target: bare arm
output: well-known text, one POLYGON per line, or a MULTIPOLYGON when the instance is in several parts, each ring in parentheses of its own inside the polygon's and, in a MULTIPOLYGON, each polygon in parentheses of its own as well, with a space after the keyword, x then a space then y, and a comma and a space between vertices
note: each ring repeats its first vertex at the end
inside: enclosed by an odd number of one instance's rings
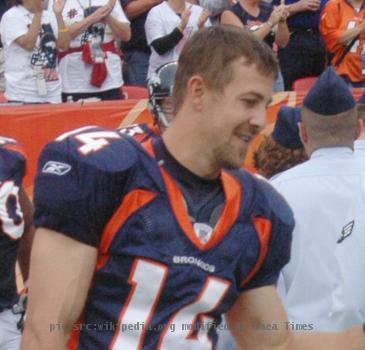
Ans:
POLYGON ((97 249, 70 238, 64 235, 44 228, 36 230, 31 256, 31 261, 28 311, 21 349, 26 350, 65 350, 72 326, 77 320, 83 309, 95 268, 97 253, 97 249), (61 325, 53 330, 52 325, 61 325))
POLYGON ((301 12, 308 11, 313 11, 313 12, 317 11, 320 7, 320 0, 301 0, 288 6, 289 14, 291 16, 301 12))
MULTIPOLYGON (((283 14, 284 9, 277 7, 272 12, 268 21, 261 25, 259 29, 252 32, 260 38, 263 39, 269 34, 274 26, 278 24, 283 14)), ((236 26, 242 28, 245 26, 240 19, 232 12, 226 9, 222 14, 221 19, 221 24, 227 24, 236 26)), ((280 27, 281 34, 279 32, 279 41, 278 45, 283 44, 284 46, 288 43, 286 41, 285 34, 280 27)), ((287 32, 287 40, 289 40, 289 32, 287 32)))
POLYGON ((66 2, 66 0, 55 0, 53 4, 53 11, 54 11, 57 22, 58 27, 58 31, 57 48, 62 51, 64 51, 68 50, 70 41, 70 36, 69 31, 66 27, 63 19, 62 12, 66 2))
POLYGON ((161 3, 161 0, 136 0, 132 1, 124 7, 124 11, 126 15, 129 19, 132 19, 141 15, 148 11, 153 7, 161 3))
POLYGON ((229 326, 241 349, 260 350, 329 350, 360 350, 365 348, 365 335, 361 327, 357 327, 347 331, 329 333, 310 331, 299 334, 295 334, 291 333, 286 314, 279 297, 274 286, 267 286, 243 292, 226 316, 229 326))
POLYGON ((17 44, 21 46, 23 48, 28 51, 32 51, 35 48, 38 36, 40 32, 41 24, 42 13, 42 9, 39 9, 41 10, 35 12, 31 23, 27 33, 19 37, 15 40, 17 44))
POLYGON ((289 28, 288 30, 287 22, 285 21, 283 22, 279 22, 277 28, 276 32, 275 39, 276 44, 280 47, 284 47, 288 44, 290 37, 289 28))
POLYGON ((115 37, 120 39, 125 42, 129 41, 131 36, 131 32, 129 23, 123 22, 118 21, 116 18, 111 15, 110 15, 106 17, 106 22, 110 27, 115 37))
POLYGON ((105 7, 107 6, 103 6, 99 8, 93 13, 82 20, 78 22, 72 24, 68 27, 71 39, 72 39, 81 34, 85 32, 91 25, 100 21, 110 13, 109 8, 105 7))
POLYGON ((340 34, 339 39, 339 43, 345 45, 347 45, 352 40, 361 34, 365 32, 365 22, 362 22, 361 24, 352 29, 345 30, 345 31, 340 34))
POLYGON ((24 232, 20 241, 18 252, 18 260, 24 283, 28 280, 29 274, 29 267, 31 248, 34 236, 34 227, 32 223, 33 211, 33 207, 25 191, 21 187, 19 194, 19 199, 20 205, 22 209, 24 221, 24 232))

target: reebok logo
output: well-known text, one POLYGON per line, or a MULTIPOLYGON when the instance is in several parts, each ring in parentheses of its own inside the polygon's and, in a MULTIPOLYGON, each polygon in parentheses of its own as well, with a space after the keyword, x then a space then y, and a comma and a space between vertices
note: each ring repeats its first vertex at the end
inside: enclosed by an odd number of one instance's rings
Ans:
POLYGON ((43 166, 42 171, 42 173, 46 173, 60 176, 64 175, 70 171, 71 169, 71 165, 56 161, 49 161, 43 166))

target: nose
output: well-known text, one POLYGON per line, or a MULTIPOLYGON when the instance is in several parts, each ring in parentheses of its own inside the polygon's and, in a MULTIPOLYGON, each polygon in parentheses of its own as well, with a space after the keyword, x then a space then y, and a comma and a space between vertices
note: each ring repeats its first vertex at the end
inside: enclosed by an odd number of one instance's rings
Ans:
POLYGON ((250 119, 250 124, 256 128, 258 132, 262 131, 266 126, 267 122, 267 108, 265 104, 260 104, 253 112, 252 110, 252 115, 250 119))

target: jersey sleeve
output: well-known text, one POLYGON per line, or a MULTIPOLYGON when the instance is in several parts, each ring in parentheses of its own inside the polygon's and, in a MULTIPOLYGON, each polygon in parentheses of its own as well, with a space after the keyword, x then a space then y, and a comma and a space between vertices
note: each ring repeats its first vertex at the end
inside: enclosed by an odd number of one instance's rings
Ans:
POLYGON ((23 235, 24 226, 23 215, 19 201, 19 191, 22 185, 23 178, 25 173, 26 160, 19 145, 13 140, 0 137, 0 233, 4 233, 13 240, 18 239, 23 235))
POLYGON ((152 8, 148 14, 146 19, 145 26, 146 38, 148 45, 152 45, 151 44, 154 40, 164 36, 167 34, 164 28, 163 21, 161 17, 160 8, 160 4, 159 6, 152 8))
POLYGON ((277 283, 281 270, 290 261, 290 256, 292 237, 292 232, 294 228, 294 218, 293 213, 286 201, 266 180, 257 180, 259 184, 259 188, 256 201, 260 205, 256 208, 253 216, 265 218, 271 222, 271 233, 267 248, 267 252, 261 265, 258 271, 248 283, 243 286, 243 290, 256 288, 277 283))
POLYGON ((18 15, 15 11, 11 11, 11 9, 5 13, 1 21, 0 28, 0 32, 2 43, 8 48, 15 40, 21 36, 26 34, 28 31, 28 23, 23 17, 18 15))
POLYGON ((47 145, 41 153, 35 185, 34 199, 35 207, 35 226, 47 228, 64 234, 76 240, 92 246, 97 247, 104 227, 120 204, 122 200, 126 182, 131 174, 137 159, 135 148, 119 134, 113 131, 105 131, 97 129, 89 129, 88 131, 57 140, 47 145))
POLYGON ((23 151, 20 145, 16 143, 14 139, 0 137, 0 182, 11 180, 16 182, 21 187, 23 177, 25 173, 26 163, 26 159, 23 151))
POLYGON ((339 5, 337 1, 329 1, 325 6, 322 13, 320 20, 320 31, 323 37, 327 47, 330 52, 334 52, 340 49, 343 45, 339 43, 339 39, 341 35, 348 28, 343 28, 342 24, 341 13, 339 10, 339 5))

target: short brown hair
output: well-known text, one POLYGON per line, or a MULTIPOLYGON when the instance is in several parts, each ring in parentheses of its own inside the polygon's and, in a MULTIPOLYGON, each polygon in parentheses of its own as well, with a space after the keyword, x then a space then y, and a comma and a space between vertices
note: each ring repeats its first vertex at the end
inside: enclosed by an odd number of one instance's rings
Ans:
POLYGON ((222 92, 225 87, 233 78, 233 73, 231 63, 237 59, 244 57, 248 65, 255 64, 260 73, 264 75, 276 77, 278 72, 277 60, 269 46, 259 39, 246 29, 236 27, 227 25, 222 25, 202 29, 195 33, 191 39, 186 43, 180 55, 178 62, 178 67, 175 79, 174 90, 173 94, 175 102, 175 111, 179 110, 185 98, 186 88, 188 80, 194 75, 198 75, 202 76, 207 86, 212 89, 218 92, 222 92))
POLYGON ((319 147, 331 147, 345 145, 353 142, 356 137, 356 130, 358 119, 358 112, 356 106, 347 111, 334 115, 328 116, 318 115, 307 108, 303 106, 302 111, 302 123, 305 125, 308 137, 311 143, 312 143, 319 147))

